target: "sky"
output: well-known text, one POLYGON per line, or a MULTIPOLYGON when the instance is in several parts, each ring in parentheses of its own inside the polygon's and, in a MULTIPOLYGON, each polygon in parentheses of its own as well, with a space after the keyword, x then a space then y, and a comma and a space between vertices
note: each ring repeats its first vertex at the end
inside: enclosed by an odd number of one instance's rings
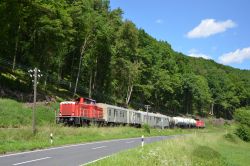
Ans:
POLYGON ((206 59, 211 59, 219 63, 241 69, 246 69, 250 70, 250 0, 110 0, 111 9, 121 8, 124 12, 123 19, 127 19, 133 21, 137 27, 143 29, 155 39, 167 41, 172 47, 176 51, 184 53, 186 55, 196 57, 202 57, 206 59))

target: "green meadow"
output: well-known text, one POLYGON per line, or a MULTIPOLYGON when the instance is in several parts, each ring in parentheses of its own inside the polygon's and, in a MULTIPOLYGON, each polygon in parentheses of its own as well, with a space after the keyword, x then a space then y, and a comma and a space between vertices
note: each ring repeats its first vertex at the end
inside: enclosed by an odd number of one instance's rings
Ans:
POLYGON ((151 166, 156 165, 161 166, 228 166, 245 166, 249 165, 250 161, 250 143, 244 142, 234 135, 229 133, 223 132, 216 132, 214 133, 195 133, 184 137, 180 137, 175 139, 163 141, 145 145, 144 148, 140 147, 119 153, 102 160, 97 161, 99 162, 89 164, 94 166, 105 165, 103 166, 116 165, 125 166, 129 165, 146 166, 151 166))

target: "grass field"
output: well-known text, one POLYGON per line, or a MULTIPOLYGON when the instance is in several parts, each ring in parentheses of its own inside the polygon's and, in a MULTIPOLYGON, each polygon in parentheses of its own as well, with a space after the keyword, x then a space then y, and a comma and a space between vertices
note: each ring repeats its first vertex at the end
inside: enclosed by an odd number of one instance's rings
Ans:
POLYGON ((235 166, 245 166, 249 165, 250 161, 250 143, 246 143, 240 140, 239 138, 232 134, 228 134, 220 132, 214 133, 200 133, 192 134, 188 136, 170 140, 163 141, 151 144, 145 145, 144 148, 138 147, 134 149, 122 152, 107 158, 99 161, 89 165, 107 165, 105 166, 114 165, 126 166, 128 165, 149 166, 156 165, 179 166, 222 166, 226 165, 235 166))
MULTIPOLYGON (((32 122, 32 104, 25 104, 9 99, 0 99, 0 106, 1 104, 0 111, 1 114, 0 119, 0 128, 16 128, 26 126, 30 126, 32 122)), ((55 115, 54 110, 56 107, 58 110, 58 103, 54 103, 51 105, 47 106, 43 104, 38 103, 36 107, 36 124, 39 126, 47 125, 49 124, 53 124, 55 115)))

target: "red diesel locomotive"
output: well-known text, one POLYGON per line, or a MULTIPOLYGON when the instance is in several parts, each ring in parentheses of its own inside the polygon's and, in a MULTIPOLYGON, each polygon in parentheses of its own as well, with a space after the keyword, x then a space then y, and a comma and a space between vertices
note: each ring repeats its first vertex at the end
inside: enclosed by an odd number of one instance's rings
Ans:
POLYGON ((57 116, 57 120, 60 124, 61 123, 72 125, 85 125, 83 124, 89 125, 89 124, 91 121, 96 122, 102 122, 103 120, 103 112, 102 108, 101 108, 96 105, 96 101, 91 99, 85 98, 79 98, 74 101, 70 101, 62 102, 60 104, 60 109, 59 116, 57 116))
POLYGON ((203 121, 199 119, 195 119, 196 121, 196 127, 199 128, 205 128, 205 124, 204 121, 203 121))

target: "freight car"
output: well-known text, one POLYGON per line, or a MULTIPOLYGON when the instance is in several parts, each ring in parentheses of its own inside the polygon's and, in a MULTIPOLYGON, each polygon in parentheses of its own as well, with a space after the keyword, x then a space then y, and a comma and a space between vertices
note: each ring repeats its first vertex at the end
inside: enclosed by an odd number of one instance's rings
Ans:
POLYGON ((115 106, 101 103, 97 103, 97 107, 98 107, 103 110, 103 119, 106 124, 110 125, 121 124, 125 124, 129 123, 128 118, 129 114, 128 113, 128 109, 127 109, 120 107, 115 106))
POLYGON ((68 101, 60 103, 60 109, 59 116, 57 116, 57 122, 66 124, 71 125, 76 125, 80 126, 84 125, 88 125, 92 122, 101 125, 123 125, 127 124, 139 127, 143 125, 143 124, 147 124, 152 127, 162 128, 168 128, 176 126, 179 127, 198 127, 205 126, 204 122, 199 120, 198 122, 193 119, 189 118, 175 117, 171 117, 157 113, 155 113, 139 111, 102 103, 98 103, 94 100, 86 98, 79 98, 74 101, 68 101))
POLYGON ((175 126, 182 128, 191 128, 196 127, 196 121, 193 119, 189 118, 177 117, 173 117, 174 125, 175 126))

